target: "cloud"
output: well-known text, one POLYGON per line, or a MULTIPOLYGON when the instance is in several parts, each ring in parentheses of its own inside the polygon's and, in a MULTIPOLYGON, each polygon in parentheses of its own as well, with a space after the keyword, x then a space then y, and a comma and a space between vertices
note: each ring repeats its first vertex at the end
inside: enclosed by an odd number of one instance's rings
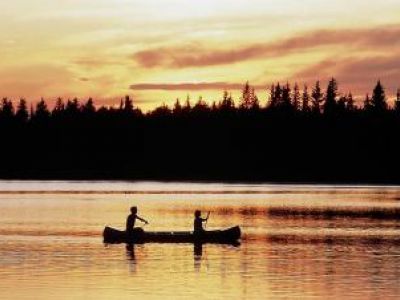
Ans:
POLYGON ((0 90, 8 94, 3 96, 16 97, 22 97, 39 98, 43 96, 56 95, 61 91, 65 94, 66 90, 65 86, 69 87, 73 85, 76 79, 76 75, 61 65, 43 64, 38 64, 36 65, 31 65, 16 67, 11 67, 1 70, 0 75, 0 90))
POLYGON ((176 47, 153 48, 136 52, 132 57, 139 66, 146 68, 160 67, 175 68, 202 67, 236 63, 242 61, 270 57, 278 57, 302 51, 310 50, 314 48, 330 46, 344 46, 361 50, 382 49, 380 48, 400 46, 400 25, 366 29, 328 30, 320 30, 306 33, 283 40, 269 43, 261 43, 229 50, 223 49, 214 49, 206 48, 196 44, 176 47))
POLYGON ((210 90, 239 90, 243 88, 244 83, 238 83, 216 82, 203 82, 199 83, 144 83, 132 84, 129 89, 136 90, 154 90, 175 91, 187 91, 210 90))
POLYGON ((121 61, 114 60, 105 58, 93 57, 91 58, 85 57, 72 61, 73 64, 81 66, 90 69, 94 69, 101 68, 101 67, 114 65, 123 64, 123 62, 121 61))
POLYGON ((339 59, 328 59, 308 67, 293 75, 293 80, 301 80, 307 82, 312 82, 318 79, 327 80, 333 76, 343 83, 342 89, 351 90, 357 94, 363 95, 371 90, 378 79, 380 79, 386 87, 389 95, 393 95, 400 85, 400 53, 387 56, 375 56, 364 58, 354 57, 350 57, 339 59))
POLYGON ((77 97, 81 98, 94 97, 110 97, 118 93, 112 90, 114 83, 113 77, 104 76, 90 77, 82 76, 70 69, 66 65, 58 64, 33 64, 31 65, 6 67, 0 70, 0 89, 1 93, 0 97, 8 97, 13 99, 17 99, 23 97, 31 101, 35 101, 43 97, 49 100, 59 97, 68 98, 77 97))
MULTIPOLYGON (((356 95, 364 95, 372 90, 378 79, 381 79, 386 89, 389 96, 392 97, 400 85, 400 54, 395 54, 391 56, 377 56, 366 58, 350 57, 335 59, 333 58, 321 61, 298 72, 289 78, 291 82, 305 82, 312 85, 316 80, 326 81, 333 77, 338 78, 340 85, 340 90, 344 92, 351 91, 356 95)), ((184 83, 139 83, 130 85, 130 89, 138 91, 160 90, 165 91, 190 91, 223 90, 242 90, 244 83, 214 82, 184 83)), ((267 85, 254 85, 254 89, 265 89, 267 85)))

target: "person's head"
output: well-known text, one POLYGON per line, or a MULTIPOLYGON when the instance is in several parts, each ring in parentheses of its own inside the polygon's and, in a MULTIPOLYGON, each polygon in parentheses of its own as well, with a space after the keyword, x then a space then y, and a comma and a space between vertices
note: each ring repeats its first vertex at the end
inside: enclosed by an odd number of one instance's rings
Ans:
POLYGON ((130 210, 132 214, 136 214, 137 212, 137 207, 136 206, 132 206, 130 209, 130 210))
POLYGON ((201 211, 200 210, 196 210, 194 216, 195 214, 196 219, 197 218, 201 216, 201 211))

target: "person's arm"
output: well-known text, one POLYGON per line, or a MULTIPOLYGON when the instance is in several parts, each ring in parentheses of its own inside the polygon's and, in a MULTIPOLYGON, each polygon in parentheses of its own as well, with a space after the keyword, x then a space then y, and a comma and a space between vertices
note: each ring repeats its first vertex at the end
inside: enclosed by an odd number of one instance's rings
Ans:
POLYGON ((144 219, 139 216, 137 216, 135 217, 144 223, 149 224, 149 222, 148 221, 144 219))
POLYGON ((208 213, 206 218, 201 220, 203 221, 204 222, 205 222, 209 219, 210 213, 208 213))

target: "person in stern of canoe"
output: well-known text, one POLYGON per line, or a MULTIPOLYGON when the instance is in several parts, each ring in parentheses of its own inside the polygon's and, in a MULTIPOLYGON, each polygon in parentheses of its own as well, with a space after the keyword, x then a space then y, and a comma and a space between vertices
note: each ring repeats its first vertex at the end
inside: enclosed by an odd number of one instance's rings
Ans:
POLYGON ((133 227, 135 226, 136 218, 146 224, 148 224, 150 223, 146 220, 137 215, 137 208, 138 207, 134 206, 130 208, 131 214, 127 217, 126 226, 126 231, 128 234, 132 234, 135 230, 142 230, 141 228, 137 228, 133 227))
POLYGON ((206 219, 201 218, 201 212, 200 210, 196 210, 194 216, 195 214, 194 225, 194 234, 201 234, 203 231, 204 233, 203 222, 205 222, 208 220, 209 214, 206 219))

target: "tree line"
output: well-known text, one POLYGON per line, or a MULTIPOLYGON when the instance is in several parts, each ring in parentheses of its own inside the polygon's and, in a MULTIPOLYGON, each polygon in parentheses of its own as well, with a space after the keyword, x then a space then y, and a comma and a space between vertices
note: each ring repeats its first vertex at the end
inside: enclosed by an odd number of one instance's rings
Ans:
POLYGON ((3 97, 0 107, 0 122, 6 122, 13 121, 22 123, 29 122, 40 122, 60 118, 74 118, 79 116, 110 115, 130 116, 134 118, 151 117, 162 115, 179 115, 187 113, 216 113, 230 110, 240 112, 246 110, 289 113, 298 112, 329 115, 333 114, 358 111, 363 111, 369 113, 382 113, 392 111, 400 112, 400 90, 399 88, 393 106, 389 107, 383 85, 378 81, 371 95, 367 94, 362 106, 357 106, 351 92, 347 94, 340 94, 338 90, 338 83, 334 77, 329 82, 324 92, 318 80, 310 91, 306 84, 301 91, 297 82, 293 87, 288 83, 282 86, 279 82, 270 86, 267 104, 262 107, 254 89, 248 82, 244 85, 241 96, 237 105, 229 92, 225 90, 220 101, 209 104, 200 97, 198 101, 192 105, 190 101, 189 96, 183 105, 178 98, 172 108, 164 104, 145 114, 138 108, 133 106, 133 100, 128 96, 122 99, 118 108, 103 106, 97 109, 92 98, 81 104, 77 98, 64 102, 62 98, 57 99, 53 109, 49 109, 48 105, 43 98, 28 110, 26 99, 20 99, 15 108, 13 101, 3 97))
POLYGON ((97 107, 91 98, 82 103, 77 99, 64 101, 60 97, 51 109, 44 99, 29 107, 25 98, 15 104, 5 97, 0 104, 0 178, 85 179, 142 179, 175 180, 274 181, 303 182, 349 182, 400 183, 398 174, 400 146, 400 89, 393 104, 389 106, 383 85, 378 81, 370 96, 366 95, 363 105, 357 105, 351 93, 341 95, 336 79, 332 78, 324 90, 318 80, 313 87, 275 83, 269 89, 269 99, 266 105, 261 105, 255 90, 249 83, 245 84, 237 104, 228 91, 224 91, 222 99, 211 104, 200 98, 195 104, 188 99, 182 104, 178 99, 173 106, 162 105, 145 113, 135 106, 133 100, 127 95, 117 107, 97 107))

